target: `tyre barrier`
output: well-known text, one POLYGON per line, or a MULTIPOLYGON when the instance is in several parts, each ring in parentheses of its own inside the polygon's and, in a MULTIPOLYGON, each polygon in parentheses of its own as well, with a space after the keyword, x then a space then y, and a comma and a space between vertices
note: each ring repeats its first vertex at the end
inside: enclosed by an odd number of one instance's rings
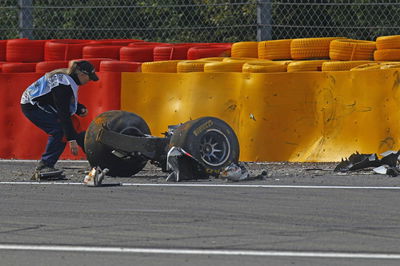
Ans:
POLYGON ((204 65, 207 63, 209 63, 213 61, 199 60, 186 60, 178 62, 177 67, 177 73, 181 73, 198 72, 204 72, 204 65))
POLYGON ((33 62, 39 62, 44 60, 44 48, 45 40, 39 40, 17 39, 7 40, 6 49, 6 61, 11 62, 26 62, 24 63, 33 62))
POLYGON ((382 49, 380 50, 376 50, 374 53, 374 60, 377 61, 400 61, 400 49, 382 49))
POLYGON ((208 57, 204 58, 196 59, 196 61, 208 61, 217 62, 221 62, 228 57, 208 57))
POLYGON ((262 59, 277 60, 286 60, 291 59, 291 51, 290 46, 292 39, 286 39, 282 40, 278 40, 262 41, 258 43, 258 58, 262 59))
POLYGON ((109 58, 117 60, 121 59, 120 58, 120 50, 123 46, 109 45, 89 45, 82 48, 82 58, 88 59, 89 58, 109 58))
POLYGON ((187 58, 187 52, 191 46, 187 45, 167 45, 165 46, 158 46, 154 47, 153 54, 153 61, 178 60, 186 60, 187 58))
POLYGON ((389 36, 381 36, 376 39, 376 45, 378 50, 389 49, 400 49, 400 35, 393 35, 389 36))
POLYGON ((258 58, 258 42, 235 42, 237 43, 233 43, 231 49, 231 56, 234 57, 243 57, 258 58))
POLYGON ((337 37, 327 37, 323 38, 313 38, 293 39, 290 44, 291 58, 295 60, 308 59, 329 59, 329 49, 331 41, 336 39, 341 39, 337 37))
POLYGON ((151 44, 146 44, 142 45, 138 45, 123 47, 120 50, 120 59, 121 61, 142 62, 149 62, 153 61, 153 53, 154 47, 158 46, 157 45, 151 44))
POLYGON ((7 40, 0 40, 0 62, 2 61, 6 61, 6 52, 7 40))
POLYGON ((127 46, 130 47, 147 46, 155 46, 170 45, 169 43, 159 42, 149 42, 143 41, 145 42, 137 42, 131 43, 127 46))
POLYGON ((209 72, 207 73, 213 72, 211 73, 218 72, 242 72, 242 70, 243 64, 247 61, 237 61, 233 62, 210 62, 205 64, 204 67, 204 72, 209 72))
POLYGON ((351 61, 352 60, 373 60, 374 56, 374 52, 376 49, 376 43, 371 41, 367 41, 347 39, 338 39, 336 40, 332 40, 330 44, 329 55, 330 59, 333 60, 351 61))
POLYGON ((287 72, 287 66, 288 64, 277 63, 273 62, 267 63, 253 62, 249 61, 251 62, 244 63, 242 68, 242 72, 249 73, 264 73, 283 72, 287 72))
POLYGON ((323 63, 329 61, 327 60, 312 60, 308 61, 302 61, 292 62, 288 64, 287 68, 287 72, 293 72, 312 71, 321 71, 322 69, 322 65, 323 63))
POLYGON ((35 71, 38 73, 44 73, 49 72, 56 69, 63 68, 68 68, 69 61, 63 61, 59 60, 61 61, 46 61, 40 62, 36 64, 35 71))
POLYGON ((383 62, 381 65, 380 69, 387 69, 400 68, 400 62, 383 62))
POLYGON ((46 42, 44 48, 44 60, 47 61, 72 60, 73 59, 82 58, 82 50, 84 46, 89 44, 92 41, 88 40, 63 39, 65 40, 51 40, 46 42))
POLYGON ((9 63, 7 62, 4 61, 0 62, 0 74, 2 71, 2 65, 6 63, 9 63))
POLYGON ((115 61, 114 59, 106 58, 81 58, 79 59, 75 59, 70 61, 70 63, 74 61, 79 61, 83 60, 88 61, 94 66, 96 72, 100 70, 100 63, 103 61, 115 61))
POLYGON ((192 60, 204 58, 215 57, 230 57, 231 55, 231 47, 217 46, 196 46, 188 49, 187 54, 187 59, 192 60))
POLYGON ((100 64, 100 72, 104 71, 113 72, 141 72, 141 64, 143 63, 138 62, 118 61, 101 61, 100 64))
POLYGON ((148 62, 143 63, 141 67, 142 72, 145 73, 176 73, 177 71, 177 65, 180 60, 170 60, 166 61, 148 62))
POLYGON ((374 63, 370 63, 357 66, 351 69, 351 71, 363 71, 374 70, 385 69, 396 68, 400 68, 400 62, 372 62, 374 63))
POLYGON ((261 60, 259 61, 263 60, 267 62, 271 62, 271 60, 261 59, 246 57, 227 57, 222 59, 223 62, 241 62, 239 61, 246 62, 250 61, 261 60))
POLYGON ((137 44, 135 43, 140 43, 144 42, 144 40, 134 39, 102 39, 98 40, 93 40, 92 43, 94 43, 106 45, 122 46, 126 46, 132 43, 137 44))
POLYGON ((2 66, 2 73, 18 73, 31 72, 35 72, 36 70, 36 64, 38 63, 4 63, 2 66))
POLYGON ((372 61, 364 61, 360 60, 362 61, 343 61, 327 62, 323 62, 321 71, 348 71, 357 66, 367 64, 372 63, 372 61))

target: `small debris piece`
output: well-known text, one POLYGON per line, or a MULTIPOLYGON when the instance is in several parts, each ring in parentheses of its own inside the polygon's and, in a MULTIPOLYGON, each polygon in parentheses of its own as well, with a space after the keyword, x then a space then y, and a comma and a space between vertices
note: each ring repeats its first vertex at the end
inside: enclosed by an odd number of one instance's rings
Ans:
POLYGON ((203 179, 209 177, 203 165, 195 158, 189 153, 179 147, 174 146, 168 151, 167 158, 167 170, 172 172, 167 177, 166 181, 172 181, 179 182, 183 180, 203 179))
POLYGON ((93 167, 89 173, 85 176, 84 181, 83 183, 89 186, 95 187, 103 185, 102 184, 102 182, 106 174, 108 173, 109 169, 107 168, 106 167, 103 171, 100 167, 96 166, 98 167, 93 167))
POLYGON ((335 167, 334 172, 345 172, 358 170, 367 168, 374 167, 373 172, 380 174, 386 174, 391 176, 395 176, 400 175, 400 170, 398 166, 400 151, 388 151, 381 154, 382 158, 380 160, 376 154, 361 154, 357 152, 353 154, 347 159, 343 160, 335 167))
POLYGON ((243 163, 235 164, 236 163, 232 163, 220 172, 220 176, 230 181, 235 181, 235 182, 244 180, 249 178, 249 173, 243 163))

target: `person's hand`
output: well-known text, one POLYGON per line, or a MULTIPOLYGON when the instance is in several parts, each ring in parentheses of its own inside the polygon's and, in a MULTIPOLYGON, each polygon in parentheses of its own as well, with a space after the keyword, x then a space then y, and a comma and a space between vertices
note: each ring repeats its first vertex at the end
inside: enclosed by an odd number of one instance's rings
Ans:
POLYGON ((78 156, 78 145, 76 141, 77 140, 72 140, 68 141, 69 143, 69 147, 72 154, 76 156, 77 154, 78 156))
POLYGON ((88 115, 88 109, 84 108, 80 108, 82 109, 79 111, 81 111, 79 115, 80 117, 84 117, 88 115))

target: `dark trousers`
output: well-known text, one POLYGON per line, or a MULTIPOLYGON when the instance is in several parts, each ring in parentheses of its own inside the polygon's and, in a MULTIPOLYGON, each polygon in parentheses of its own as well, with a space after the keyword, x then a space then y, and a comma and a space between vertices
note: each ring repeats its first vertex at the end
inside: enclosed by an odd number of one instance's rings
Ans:
MULTIPOLYGON (((54 166, 63 152, 66 146, 66 142, 61 124, 57 115, 49 106, 44 106, 40 108, 35 105, 25 104, 20 107, 22 107, 22 111, 27 118, 34 124, 48 134, 48 140, 45 151, 42 155, 41 159, 46 165, 50 166, 54 166)), ((76 141, 81 148, 84 149, 84 140, 85 132, 78 133, 76 141)))

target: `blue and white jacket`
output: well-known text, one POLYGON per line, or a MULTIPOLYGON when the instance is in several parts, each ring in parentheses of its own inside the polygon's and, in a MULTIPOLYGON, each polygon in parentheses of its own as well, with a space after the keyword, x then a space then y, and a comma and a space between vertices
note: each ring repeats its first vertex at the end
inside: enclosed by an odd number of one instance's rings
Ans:
POLYGON ((25 104, 29 103, 35 106, 38 102, 34 100, 39 97, 49 93, 55 87, 59 86, 60 84, 70 86, 72 89, 74 97, 71 99, 70 106, 69 110, 71 115, 75 114, 77 112, 78 100, 78 91, 79 87, 72 77, 66 74, 55 74, 51 76, 46 74, 32 84, 26 89, 22 95, 20 104, 25 104))

